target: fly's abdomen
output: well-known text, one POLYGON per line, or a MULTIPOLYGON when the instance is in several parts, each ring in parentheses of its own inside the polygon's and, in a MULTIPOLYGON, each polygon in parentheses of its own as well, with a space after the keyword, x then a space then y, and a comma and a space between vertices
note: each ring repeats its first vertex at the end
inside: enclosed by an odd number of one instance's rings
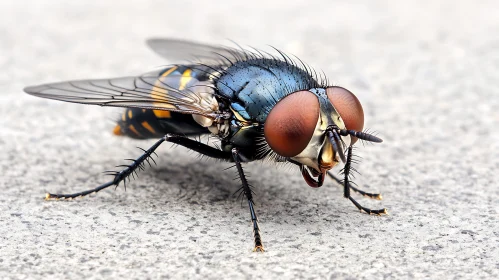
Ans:
MULTIPOLYGON (((187 135, 196 135, 209 133, 208 129, 198 124, 193 118, 192 114, 185 114, 163 110, 156 110, 136 108, 127 108, 124 112, 113 131, 117 135, 122 135, 140 139, 153 138, 161 137, 168 133, 187 135)), ((148 90, 153 98, 158 100, 158 104, 168 98, 169 94, 175 94, 176 99, 180 93, 188 97, 193 94, 193 89, 201 82, 207 79, 206 70, 199 67, 193 68, 189 66, 173 66, 155 72, 151 72, 152 75, 157 75, 157 79, 148 90)))
POLYGON ((137 108, 130 108, 125 110, 113 131, 114 135, 123 135, 138 139, 157 138, 161 137, 169 133, 184 135, 197 135, 210 132, 209 131, 195 122, 191 115, 159 110, 149 110, 137 108))
MULTIPOLYGON (((147 138, 157 138, 162 136, 162 129, 160 125, 158 120, 154 114, 152 110, 148 110, 137 108, 131 108, 125 110, 113 131, 114 135, 124 135, 129 137, 142 139, 147 138)), ((164 112, 169 113, 168 110, 164 112)))

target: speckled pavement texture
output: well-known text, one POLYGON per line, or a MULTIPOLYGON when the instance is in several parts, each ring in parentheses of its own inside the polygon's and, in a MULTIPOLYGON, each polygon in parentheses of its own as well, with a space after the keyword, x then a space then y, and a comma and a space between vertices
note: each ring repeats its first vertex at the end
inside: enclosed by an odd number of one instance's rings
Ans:
POLYGON ((213 1, 77 1, 8 1, 0 1, 0 279, 79 279, 84 278, 107 279, 263 278, 270 279, 311 278, 334 279, 498 279, 499 271, 499 81, 499 1, 415 1, 254 1, 217 3, 213 1), (141 155, 136 146, 147 147, 155 141, 139 141, 112 136, 113 121, 122 110, 65 103, 32 97, 22 92, 23 86, 70 79, 110 77, 139 74, 168 63, 145 48, 146 37, 183 37, 211 43, 231 43, 226 39, 261 48, 271 45, 298 56, 316 69, 323 69, 333 83, 355 91, 366 111, 366 127, 376 130, 385 141, 382 145, 360 145, 358 152, 363 158, 355 182, 369 191, 383 193, 384 201, 373 201, 355 196, 368 207, 389 209, 390 216, 377 217, 359 213, 331 180, 318 190, 308 187, 296 168, 254 163, 245 166, 257 191, 255 203, 267 252, 252 253, 252 235, 247 206, 232 195, 239 187, 233 170, 222 171, 230 165, 201 159, 189 151, 166 144, 159 148, 158 165, 143 172, 126 188, 110 189, 88 198, 69 201, 43 201, 45 192, 74 192, 98 185, 108 179, 101 172, 123 163, 123 159, 141 155))

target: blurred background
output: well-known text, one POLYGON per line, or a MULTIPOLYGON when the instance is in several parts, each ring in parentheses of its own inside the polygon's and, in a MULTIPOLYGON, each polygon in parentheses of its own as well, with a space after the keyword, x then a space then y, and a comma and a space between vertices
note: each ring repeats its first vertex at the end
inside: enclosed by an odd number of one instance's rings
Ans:
POLYGON ((498 278, 499 265, 499 190, 495 176, 499 169, 499 90, 499 4, 495 1, 102 1, 6 0, 0 2, 0 225, 0 277, 31 278, 54 276, 61 278, 217 278, 221 276, 236 278, 434 278, 498 278), (378 131, 385 143, 358 148, 363 160, 357 169, 363 174, 354 181, 371 192, 381 191, 385 199, 381 202, 358 198, 364 205, 374 208, 388 207, 390 216, 374 217, 358 213, 332 182, 318 190, 307 187, 297 170, 250 163, 247 169, 257 190, 257 211, 267 252, 253 255, 248 209, 231 196, 237 188, 227 164, 199 160, 182 148, 161 147, 158 166, 144 172, 126 189, 109 190, 90 198, 68 202, 43 202, 44 192, 75 192, 106 181, 101 172, 140 154, 135 146, 148 147, 152 142, 112 137, 111 130, 120 110, 64 103, 36 98, 23 93, 23 86, 64 80, 137 75, 169 63, 148 50, 143 41, 151 37, 172 37, 216 44, 238 44, 270 50, 269 45, 299 57, 315 69, 324 71, 334 85, 345 86, 358 96, 366 113, 366 127, 378 131))

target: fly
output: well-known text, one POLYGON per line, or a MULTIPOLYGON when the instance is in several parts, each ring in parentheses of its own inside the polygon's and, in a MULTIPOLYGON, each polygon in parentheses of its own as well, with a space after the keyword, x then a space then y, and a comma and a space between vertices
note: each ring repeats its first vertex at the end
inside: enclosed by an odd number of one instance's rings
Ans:
POLYGON ((345 88, 329 85, 300 60, 293 59, 279 51, 279 57, 257 51, 249 51, 242 48, 220 47, 173 39, 152 39, 147 41, 148 45, 161 56, 175 60, 196 57, 195 62, 170 66, 138 76, 117 78, 60 82, 27 87, 24 91, 35 96, 69 102, 105 106, 125 107, 126 109, 113 130, 114 134, 142 139, 155 138, 159 140, 139 157, 119 171, 108 171, 114 179, 93 189, 71 194, 46 194, 46 199, 69 199, 94 193, 111 186, 117 186, 153 160, 151 156, 163 142, 175 143, 209 157, 234 163, 241 182, 240 192, 246 197, 250 212, 254 238, 254 251, 264 251, 254 200, 254 194, 242 168, 242 163, 266 160, 297 165, 308 186, 321 187, 327 175, 344 186, 344 197, 349 199, 359 210, 371 214, 387 214, 386 209, 372 210, 362 206, 350 194, 350 189, 373 199, 382 199, 381 195, 368 193, 354 187, 350 182, 353 158, 353 145, 358 140, 380 143, 381 139, 373 135, 363 132, 364 116, 362 107, 356 96, 345 88), (210 134, 221 140, 219 147, 213 147, 188 137, 210 134), (342 180, 329 171, 340 162, 344 163, 342 180))

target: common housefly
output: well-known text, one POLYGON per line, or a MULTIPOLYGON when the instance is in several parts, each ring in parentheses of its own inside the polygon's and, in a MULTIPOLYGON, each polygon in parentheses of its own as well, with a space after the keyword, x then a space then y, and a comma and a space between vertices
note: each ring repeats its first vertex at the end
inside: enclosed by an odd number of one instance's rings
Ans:
POLYGON ((363 109, 356 96, 345 88, 329 85, 326 80, 297 58, 292 58, 277 49, 276 55, 256 50, 249 50, 244 48, 214 46, 174 39, 151 39, 146 42, 159 55, 172 60, 195 58, 192 63, 172 65, 139 76, 105 79, 69 81, 26 87, 24 91, 35 96, 69 102, 105 106, 126 107, 125 111, 114 128, 114 134, 143 139, 153 138, 160 139, 136 159, 119 171, 109 171, 114 179, 93 189, 71 194, 46 194, 46 199, 75 198, 97 192, 110 186, 117 186, 153 160, 151 156, 163 142, 171 142, 195 151, 205 156, 234 163, 241 181, 240 191, 247 199, 250 212, 254 238, 254 251, 264 250, 254 204, 254 193, 243 171, 242 163, 260 160, 294 164, 299 168, 306 183, 312 187, 321 187, 327 175, 344 186, 344 197, 349 199, 359 210, 372 214, 386 214, 386 209, 372 210, 364 207, 351 197, 350 190, 375 199, 382 199, 380 194, 368 193, 354 187, 350 181, 353 158, 353 146, 358 139, 371 142, 383 142, 380 138, 362 131, 364 123, 363 109), (211 134, 220 140, 219 146, 208 145, 188 137, 211 134), (342 180, 335 176, 329 170, 340 162, 344 163, 342 180))

